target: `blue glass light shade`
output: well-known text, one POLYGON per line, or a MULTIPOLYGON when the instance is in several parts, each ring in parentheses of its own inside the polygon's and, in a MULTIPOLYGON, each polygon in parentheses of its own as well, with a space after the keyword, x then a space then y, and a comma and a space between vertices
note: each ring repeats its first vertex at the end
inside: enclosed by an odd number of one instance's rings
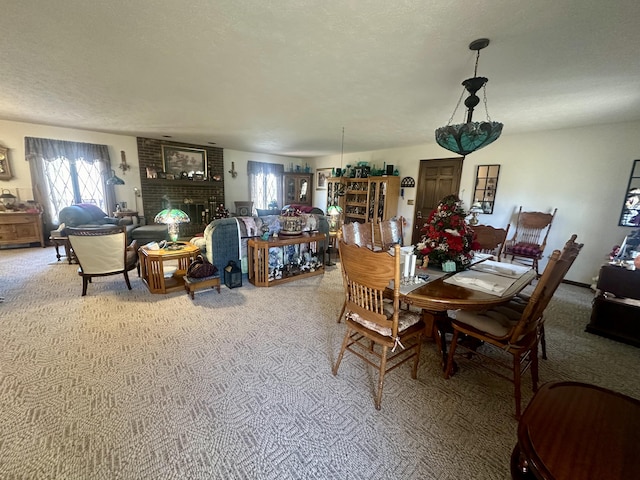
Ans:
POLYGON ((461 124, 449 125, 436 129, 435 134, 436 140, 439 145, 448 150, 464 156, 482 148, 492 143, 500 137, 502 131, 503 123, 491 121, 489 122, 470 122, 461 124))

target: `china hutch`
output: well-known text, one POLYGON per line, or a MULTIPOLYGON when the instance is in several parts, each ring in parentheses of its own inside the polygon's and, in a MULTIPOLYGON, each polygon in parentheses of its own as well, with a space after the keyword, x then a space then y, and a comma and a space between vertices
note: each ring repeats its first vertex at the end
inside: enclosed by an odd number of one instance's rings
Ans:
POLYGON ((312 173, 298 173, 286 172, 283 177, 284 185, 284 205, 294 204, 312 206, 312 173))

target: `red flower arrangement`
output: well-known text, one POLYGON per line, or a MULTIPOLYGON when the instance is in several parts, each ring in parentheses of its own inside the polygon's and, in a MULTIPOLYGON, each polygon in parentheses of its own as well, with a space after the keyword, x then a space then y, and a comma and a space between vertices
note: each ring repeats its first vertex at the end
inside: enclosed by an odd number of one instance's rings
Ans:
POLYGON ((461 200, 455 195, 449 195, 441 200, 439 204, 430 214, 427 222, 421 230, 423 237, 416 247, 415 252, 419 258, 428 257, 430 262, 441 264, 450 260, 455 262, 459 269, 468 263, 473 255, 473 250, 478 249, 479 245, 473 240, 473 232, 466 223, 465 218, 467 214, 461 206, 461 200))

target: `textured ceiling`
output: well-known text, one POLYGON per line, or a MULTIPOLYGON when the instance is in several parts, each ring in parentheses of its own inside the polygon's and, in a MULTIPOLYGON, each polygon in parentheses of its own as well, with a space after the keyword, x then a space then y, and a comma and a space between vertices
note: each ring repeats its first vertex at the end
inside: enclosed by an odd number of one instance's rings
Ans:
MULTIPOLYGON (((461 81, 473 75, 475 55, 467 46, 474 38, 489 37, 492 44, 481 53, 478 74, 489 78, 487 94, 490 117, 505 124, 504 134, 640 119, 640 4, 635 0, 478 0, 474 2, 459 0, 360 0, 238 0, 142 1, 35 0, 2 2, 3 44, 1 54, 0 118, 152 138, 171 136, 173 140, 197 144, 212 142, 223 148, 303 157, 339 153, 343 126, 345 130, 345 153, 415 145, 433 141, 433 131, 447 122, 462 92, 461 81)), ((485 117, 481 103, 473 119, 485 117)), ((463 121, 461 109, 453 122, 463 121)))

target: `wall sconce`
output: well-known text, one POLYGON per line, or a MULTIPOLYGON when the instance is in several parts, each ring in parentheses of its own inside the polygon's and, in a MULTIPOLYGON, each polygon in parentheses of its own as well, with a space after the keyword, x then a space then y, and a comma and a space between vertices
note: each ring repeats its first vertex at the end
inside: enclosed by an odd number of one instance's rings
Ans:
POLYGON ((237 177, 237 171, 235 171, 235 164, 236 163, 232 162, 231 170, 228 171, 228 173, 230 173, 233 179, 237 177))
POLYGON ((126 159, 125 151, 123 149, 121 152, 121 162, 119 166, 120 170, 121 169, 123 174, 128 170, 131 168, 130 165, 127 164, 126 159))

